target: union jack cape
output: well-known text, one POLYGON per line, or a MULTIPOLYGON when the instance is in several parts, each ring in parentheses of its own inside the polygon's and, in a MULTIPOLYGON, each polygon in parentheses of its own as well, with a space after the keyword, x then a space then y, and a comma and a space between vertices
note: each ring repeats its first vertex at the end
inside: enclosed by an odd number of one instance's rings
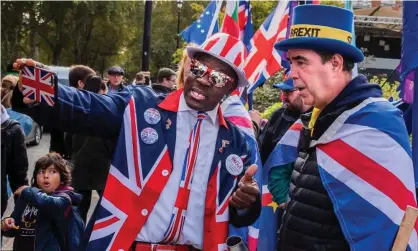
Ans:
MULTIPOLYGON (((261 189, 263 183, 262 175, 263 171, 257 142, 255 136, 252 121, 250 117, 248 112, 244 106, 238 92, 236 91, 223 102, 221 106, 222 111, 225 117, 229 121, 240 129, 245 135, 246 141, 248 144, 251 155, 250 164, 256 164, 259 168, 254 177, 257 181, 261 189)), ((230 235, 237 235, 243 237, 243 242, 247 244, 249 251, 256 251, 258 246, 258 242, 260 225, 260 218, 255 223, 248 227, 236 228, 230 225, 229 232, 230 235)))
MULTIPOLYGON (((322 182, 332 201, 335 212, 345 237, 350 246, 351 250, 391 250, 395 238, 406 209, 408 205, 416 207, 415 186, 410 144, 408 140, 406 129, 400 111, 383 98, 368 98, 355 107, 342 113, 318 140, 311 142, 311 147, 316 147, 318 166, 322 182)), ((299 119, 282 138, 265 164, 265 168, 279 167, 294 162, 298 156, 297 146, 302 125, 299 119)), ((417 236, 418 224, 416 224, 408 242, 408 250, 418 250, 417 236)))

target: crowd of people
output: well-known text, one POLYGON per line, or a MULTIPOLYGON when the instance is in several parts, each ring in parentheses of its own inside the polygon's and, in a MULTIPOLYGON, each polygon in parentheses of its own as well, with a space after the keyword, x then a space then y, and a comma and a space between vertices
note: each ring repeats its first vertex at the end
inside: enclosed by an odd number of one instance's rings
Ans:
MULTIPOLYGON (((345 36, 352 33, 353 15, 350 11, 335 7, 319 5, 306 5, 295 8, 292 23, 295 30, 290 38, 277 43, 275 49, 287 52, 291 67, 283 82, 273 86, 281 90, 282 106, 264 123, 259 111, 247 111, 240 98, 240 91, 249 84, 243 70, 246 48, 240 40, 228 34, 216 33, 200 46, 192 44, 187 46, 177 71, 164 67, 158 71, 156 84, 150 84, 150 72, 138 72, 130 84, 123 83, 125 71, 119 66, 109 67, 106 80, 101 79, 90 66, 72 65, 69 74, 69 86, 54 84, 54 105, 35 101, 25 93, 25 84, 10 76, 3 77, 1 118, 2 138, 2 218, 1 229, 4 236, 15 238, 13 251, 112 250, 226 250, 230 229, 251 226, 261 217, 263 189, 256 174, 268 168, 268 180, 263 180, 283 216, 279 219, 277 249, 282 251, 303 250, 390 250, 397 232, 377 212, 363 214, 369 205, 377 208, 387 197, 363 184, 380 164, 395 174, 390 157, 403 158, 403 173, 397 181, 406 184, 397 191, 405 205, 416 206, 414 181, 408 137, 400 112, 382 97, 382 91, 378 85, 368 83, 366 77, 351 75, 354 64, 362 61, 364 56, 345 36), (22 132, 19 123, 9 117, 7 109, 27 114, 40 124, 51 128, 50 152, 36 162, 30 186, 27 176, 28 160, 22 132), (6 185, 9 181, 16 203, 12 215, 4 215, 9 195, 6 185), (87 220, 93 189, 98 192, 100 199, 91 218, 87 220), (296 31, 301 28, 319 27, 315 37, 296 31), (354 228, 372 222, 375 227, 372 232, 363 232, 354 228), (370 194, 372 198, 366 204, 357 197, 366 200, 370 194), (339 22, 325 17, 338 17, 339 22), (321 29, 328 31, 322 37, 321 29), (374 150, 370 155, 366 148, 374 150), (383 120, 389 123, 376 123, 383 120)), ((15 66, 18 70, 35 66, 32 60, 18 59, 15 66)), ((371 184, 377 186, 387 181, 388 175, 374 176, 371 184)), ((416 238, 411 237, 410 248, 416 250, 416 238)), ((399 215, 388 221, 399 225, 399 215)))

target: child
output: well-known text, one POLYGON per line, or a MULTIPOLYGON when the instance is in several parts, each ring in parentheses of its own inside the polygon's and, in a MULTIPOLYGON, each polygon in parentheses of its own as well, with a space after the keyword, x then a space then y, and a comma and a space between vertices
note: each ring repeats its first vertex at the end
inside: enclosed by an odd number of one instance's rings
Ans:
MULTIPOLYGON (((36 161, 32 182, 32 187, 26 186, 18 189, 14 194, 21 195, 11 216, 2 220, 1 225, 2 235, 9 237, 15 237, 13 251, 59 251, 68 250, 65 246, 67 241, 66 238, 68 224, 67 217, 72 205, 78 204, 81 200, 81 195, 74 193, 72 188, 68 186, 71 180, 71 177, 67 162, 59 155, 54 153, 50 153, 36 161)), ((73 235, 71 238, 80 238, 73 235)))

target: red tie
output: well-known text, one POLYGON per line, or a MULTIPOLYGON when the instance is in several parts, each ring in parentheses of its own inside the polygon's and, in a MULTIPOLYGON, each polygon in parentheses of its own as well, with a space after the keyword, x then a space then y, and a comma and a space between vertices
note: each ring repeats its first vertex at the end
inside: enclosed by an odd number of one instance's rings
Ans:
POLYGON ((180 187, 177 196, 171 220, 169 227, 165 234, 165 237, 163 241, 165 243, 175 244, 179 241, 182 231, 185 219, 190 193, 194 168, 196 163, 199 146, 201 124, 203 120, 207 117, 207 113, 203 112, 198 112, 197 121, 193 129, 190 134, 189 141, 189 147, 187 150, 183 167, 182 178, 181 176, 180 187))

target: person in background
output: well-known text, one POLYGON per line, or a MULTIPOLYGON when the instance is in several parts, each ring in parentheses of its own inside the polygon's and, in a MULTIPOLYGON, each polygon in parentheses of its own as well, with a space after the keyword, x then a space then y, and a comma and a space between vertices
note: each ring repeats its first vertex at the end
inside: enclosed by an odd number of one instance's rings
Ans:
MULTIPOLYGON (((16 85, 19 79, 18 77, 10 74, 8 75, 7 75, 2 79, 1 86, 1 97, 2 103, 4 99, 6 99, 10 100, 12 93, 12 92, 16 85)), ((7 106, 6 108, 8 108, 7 106)))
POLYGON ((123 78, 125 74, 124 70, 119 66, 113 66, 109 68, 107 72, 109 81, 107 84, 108 92, 111 93, 119 92, 123 90, 125 88, 123 84, 123 78))
MULTIPOLYGON (((114 150, 116 145, 116 137, 110 140, 97 137, 84 136, 77 134, 73 134, 73 144, 72 161, 74 166, 72 172, 73 179, 72 184, 76 192, 84 196, 78 206, 81 218, 86 222, 87 216, 90 206, 93 189, 96 190, 100 197, 102 195, 114 150)), ((84 81, 84 90, 95 93, 102 94, 106 94, 106 86, 100 77, 89 75, 84 81)))
POLYGON ((28 184, 27 176, 28 164, 27 149, 24 140, 24 134, 18 122, 15 120, 10 119, 5 107, 2 104, 1 109, 1 216, 5 212, 8 202, 7 183, 7 176, 12 190, 15 191, 21 187, 28 184))
MULTIPOLYGON (((299 95, 299 91, 295 88, 293 79, 289 78, 280 84, 275 84, 272 86, 281 90, 282 107, 273 112, 270 118, 264 128, 261 132, 258 139, 260 150, 261 161, 264 164, 271 153, 279 141, 294 122, 299 119, 300 115, 307 112, 311 109, 311 105, 305 105, 302 99, 299 95)), ((256 119, 252 121, 260 121, 256 119)))
MULTIPOLYGON (((67 245, 80 242, 81 236, 77 236, 75 232, 67 234, 69 221, 80 219, 73 216, 73 211, 70 215, 71 206, 76 206, 81 199, 80 195, 73 192, 70 186, 71 176, 68 166, 68 162, 63 159, 59 154, 54 153, 50 153, 37 160, 33 173, 32 186, 22 186, 14 193, 20 197, 10 217, 4 218, 1 222, 1 230, 3 236, 15 238, 13 245, 13 251, 58 251, 69 250, 67 245)), ((85 223, 79 222, 82 226, 85 223)))
MULTIPOLYGON (((62 156, 66 159, 71 159, 71 148, 72 150, 71 141, 72 137, 70 133, 65 133, 56 128, 50 128, 50 147, 49 152, 56 152, 62 156)), ((95 71, 91 68, 87 66, 83 65, 74 65, 70 67, 69 76, 69 86, 78 89, 82 89, 84 85, 83 80, 89 75, 94 75, 95 71)))
POLYGON ((175 90, 176 78, 176 72, 168 68, 161 68, 158 72, 157 79, 157 83, 152 85, 152 89, 158 94, 161 94, 166 95, 170 93, 174 90, 175 90))
POLYGON ((145 85, 145 77, 143 73, 142 72, 138 72, 136 75, 135 79, 133 83, 135 85, 145 85))

